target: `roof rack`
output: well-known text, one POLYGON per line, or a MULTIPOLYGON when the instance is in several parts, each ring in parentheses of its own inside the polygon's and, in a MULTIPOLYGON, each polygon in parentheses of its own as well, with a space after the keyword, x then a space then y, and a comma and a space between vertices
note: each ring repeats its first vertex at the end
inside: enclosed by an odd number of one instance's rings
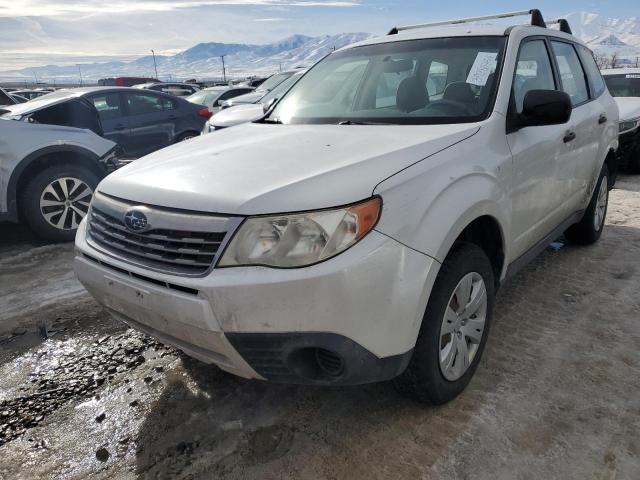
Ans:
POLYGON ((397 34, 401 31, 447 25, 454 25, 487 20, 507 18, 519 16, 531 15, 531 25, 546 28, 546 24, 540 10, 536 9, 529 10, 519 11, 484 16, 474 17, 429 23, 411 25, 405 26, 395 27, 389 31, 388 35, 393 35, 397 34))
POLYGON ((558 24, 559 26, 559 30, 562 32, 572 35, 572 31, 568 22, 566 19, 556 19, 548 21, 545 23, 548 25, 558 24))

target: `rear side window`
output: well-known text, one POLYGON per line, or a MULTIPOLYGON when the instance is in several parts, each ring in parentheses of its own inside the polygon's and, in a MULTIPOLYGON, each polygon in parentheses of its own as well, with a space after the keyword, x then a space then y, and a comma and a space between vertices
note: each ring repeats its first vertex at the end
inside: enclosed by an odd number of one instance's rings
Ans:
POLYGON ((580 56, 582 63, 585 68, 591 89, 592 98, 598 98, 606 89, 605 83, 591 51, 587 48, 581 45, 577 45, 576 47, 580 56))
POLYGON ((514 80, 513 91, 513 95, 517 113, 522 113, 524 98, 527 93, 532 90, 555 90, 556 88, 553 72, 549 55, 544 40, 533 40, 522 44, 519 54, 514 80))
POLYGON ((126 97, 128 112, 130 116, 138 115, 162 112, 164 109, 163 105, 165 98, 158 96, 141 93, 135 93, 131 94, 127 94, 126 97))
POLYGON ((108 93, 92 96, 90 99, 98 112, 101 119, 104 120, 112 120, 124 116, 121 108, 120 95, 117 93, 108 93))
POLYGON ((562 42, 552 41, 552 45, 561 78, 562 90, 569 95, 574 106, 584 103, 589 100, 589 95, 584 71, 574 47, 570 44, 562 42))

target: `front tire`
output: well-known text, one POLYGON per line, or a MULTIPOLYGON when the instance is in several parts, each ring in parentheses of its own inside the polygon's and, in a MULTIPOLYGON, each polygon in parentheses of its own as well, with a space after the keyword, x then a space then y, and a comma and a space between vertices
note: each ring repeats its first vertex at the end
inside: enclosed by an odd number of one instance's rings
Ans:
POLYGON ((53 165, 37 173, 28 183, 21 196, 22 212, 24 218, 31 229, 41 237, 54 242, 65 242, 73 240, 80 221, 86 214, 93 194, 99 182, 99 178, 90 170, 76 165, 53 165))
POLYGON ((607 165, 604 164, 590 202, 581 221, 571 226, 565 232, 565 237, 570 243, 580 245, 587 245, 595 243, 600 237, 604 228, 608 206, 609 192, 609 171, 607 165))
POLYGON ((422 402, 437 405, 450 401, 464 390, 474 374, 485 347, 492 318, 495 293, 494 278, 492 266, 485 252, 473 243, 457 243, 444 262, 437 277, 428 302, 411 360, 405 372, 394 380, 397 389, 403 394, 422 402))

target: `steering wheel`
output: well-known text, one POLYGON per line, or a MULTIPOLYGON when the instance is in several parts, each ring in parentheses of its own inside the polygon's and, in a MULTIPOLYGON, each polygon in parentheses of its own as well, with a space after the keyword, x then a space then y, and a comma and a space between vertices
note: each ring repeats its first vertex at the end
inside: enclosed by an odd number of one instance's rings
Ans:
POLYGON ((429 103, 425 108, 425 113, 431 113, 442 114, 438 116, 466 116, 471 114, 469 107, 462 103, 451 100, 442 99, 429 103))

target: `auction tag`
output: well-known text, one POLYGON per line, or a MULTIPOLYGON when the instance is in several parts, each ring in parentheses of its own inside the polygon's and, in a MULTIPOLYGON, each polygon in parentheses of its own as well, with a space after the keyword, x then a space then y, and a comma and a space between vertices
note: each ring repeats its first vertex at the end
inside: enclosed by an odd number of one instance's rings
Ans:
POLYGON ((478 86, 485 86, 490 74, 494 72, 497 62, 497 52, 478 52, 477 56, 470 70, 466 83, 478 86))

